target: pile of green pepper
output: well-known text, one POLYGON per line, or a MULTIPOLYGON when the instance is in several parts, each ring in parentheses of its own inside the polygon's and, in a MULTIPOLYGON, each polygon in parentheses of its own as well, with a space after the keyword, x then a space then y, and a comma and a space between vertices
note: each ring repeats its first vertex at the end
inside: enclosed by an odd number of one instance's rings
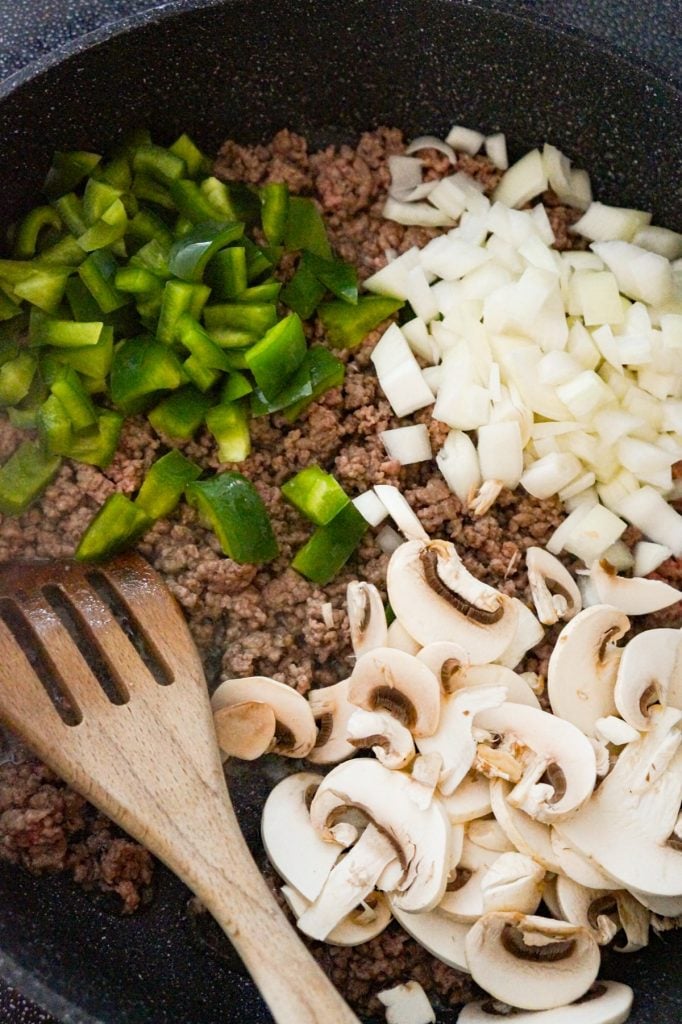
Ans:
MULTIPOLYGON (((125 415, 144 413, 167 445, 188 440, 205 424, 215 439, 222 462, 239 464, 250 452, 249 418, 279 412, 292 423, 314 399, 343 381, 344 365, 327 347, 307 344, 302 321, 318 315, 333 347, 352 347, 401 305, 395 299, 359 295, 355 269, 333 257, 322 219, 312 199, 291 195, 283 182, 256 187, 223 182, 211 175, 210 162, 186 134, 164 149, 143 132, 125 141, 109 160, 88 152, 56 153, 44 187, 47 203, 32 210, 11 232, 12 259, 0 259, 0 403, 14 425, 32 432, 0 470, 0 512, 20 515, 54 477, 63 456, 104 468, 114 457, 125 415), (284 288, 275 273, 284 252, 300 253, 296 271, 284 288)), ((93 520, 78 546, 77 558, 96 560, 135 542, 154 520, 169 513, 184 494, 213 526, 226 553, 238 561, 260 563, 276 557, 277 546, 264 505, 247 479, 235 471, 200 480, 200 469, 173 448, 152 466, 135 500, 114 493, 93 520)), ((333 524, 353 506, 346 500, 329 522, 320 524, 333 548, 333 524)), ((338 522, 345 548, 361 528, 338 522)), ((307 567, 303 549, 294 566, 313 579, 315 570, 307 567)))

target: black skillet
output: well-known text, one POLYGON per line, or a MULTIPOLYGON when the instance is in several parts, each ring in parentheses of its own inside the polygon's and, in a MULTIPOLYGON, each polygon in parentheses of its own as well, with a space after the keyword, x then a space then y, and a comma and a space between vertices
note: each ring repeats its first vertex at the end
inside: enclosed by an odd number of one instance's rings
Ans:
MULTIPOLYGON (((649 71, 572 32, 551 27, 541 15, 519 17, 465 0, 259 0, 243 2, 184 0, 81 40, 0 86, 0 224, 7 224, 34 201, 54 148, 107 148, 127 127, 149 125, 161 142, 187 130, 210 152, 228 135, 247 142, 263 140, 285 125, 305 133, 312 145, 352 140, 361 130, 381 124, 398 125, 409 135, 445 131, 454 122, 508 133, 513 156, 549 139, 590 171, 597 195, 604 201, 654 210, 655 222, 682 230, 682 93, 649 71)), ((187 892, 162 870, 153 906, 131 919, 121 919, 62 878, 37 879, 0 864, 0 974, 63 1021, 86 1024, 263 1024, 271 1019, 238 965, 219 962, 199 944, 186 913, 187 892)), ((637 995, 632 1024, 678 1024, 682 1018, 682 935, 678 932, 656 939, 640 955, 608 957, 606 976, 631 983, 637 995)), ((268 767, 241 773, 230 785, 248 838, 257 851, 259 809, 268 785, 268 767)), ((454 1021, 454 1014, 443 1013, 438 1024, 454 1021)))

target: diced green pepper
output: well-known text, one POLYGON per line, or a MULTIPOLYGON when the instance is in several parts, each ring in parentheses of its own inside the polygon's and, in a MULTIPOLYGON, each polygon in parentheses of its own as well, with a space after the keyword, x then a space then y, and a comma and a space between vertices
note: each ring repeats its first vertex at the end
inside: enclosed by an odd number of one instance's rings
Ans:
POLYGON ((37 442, 25 440, 14 452, 0 469, 0 512, 7 515, 20 515, 42 492, 52 480, 59 468, 61 461, 59 457, 45 453, 37 442))
POLYGON ((167 261, 167 252, 158 239, 154 238, 140 248, 130 259, 130 265, 142 267, 149 270, 160 278, 168 278, 170 274, 167 261))
POLYGON ((233 221, 239 219, 236 211, 232 204, 226 184, 213 176, 209 176, 202 180, 199 186, 200 193, 213 210, 213 216, 220 215, 227 221, 233 221))
POLYGON ((268 399, 259 388, 256 388, 251 396, 250 404, 252 416, 257 417, 284 410, 301 401, 312 401, 313 387, 307 360, 304 359, 293 375, 289 377, 283 388, 272 399, 268 399))
POLYGON ((136 505, 126 496, 119 491, 109 496, 91 521, 82 537, 75 553, 76 559, 80 561, 99 561, 121 551, 130 546, 152 525, 152 521, 143 509, 136 505))
POLYGON ((106 378, 110 371, 113 358, 113 340, 114 332, 111 326, 105 325, 101 332, 99 340, 96 345, 72 348, 54 349, 51 353, 61 362, 69 366, 82 375, 93 380, 100 380, 106 378))
POLYGON ((158 391, 173 390, 185 382, 185 375, 175 353, 166 345, 152 338, 143 336, 125 340, 115 352, 112 364, 110 383, 111 398, 115 405, 126 413, 140 411, 158 391))
POLYGON ((206 265, 213 255, 243 235, 244 227, 242 223, 227 223, 210 221, 198 224, 187 234, 173 245, 170 250, 168 262, 171 273, 185 281, 192 282, 201 282, 206 265))
POLYGON ((210 167, 210 162, 187 134, 183 133, 169 148, 169 151, 184 161, 189 177, 196 177, 201 172, 210 167))
POLYGON ((276 302, 279 296, 282 286, 281 282, 274 279, 269 279, 256 285, 250 286, 244 289, 236 298, 239 303, 257 303, 276 302))
POLYGON ((318 526, 307 543, 298 551, 291 566, 312 582, 322 585, 329 583, 352 555, 368 528, 368 524, 350 500, 327 525, 318 526))
POLYGON ((28 393, 36 370, 36 360, 29 352, 20 352, 16 357, 2 363, 0 367, 0 406, 15 406, 24 399, 28 393))
POLYGON ((328 525, 350 500, 348 496, 332 475, 324 471, 317 465, 311 465, 302 470, 281 486, 282 494, 309 519, 318 526, 328 525))
POLYGON ((96 345, 100 338, 104 325, 102 321, 88 322, 79 322, 64 320, 49 316, 34 308, 31 312, 29 324, 29 343, 32 347, 47 345, 62 347, 76 348, 96 345))
POLYGON ((68 234, 40 253, 40 260, 43 265, 65 266, 72 267, 78 266, 85 259, 87 255, 73 235, 68 234))
POLYGON ((103 213, 99 219, 92 224, 78 239, 79 244, 87 253, 110 246, 125 235, 128 223, 127 213, 121 200, 117 198, 111 204, 103 213))
POLYGON ((220 371, 208 367, 203 363, 194 355, 190 355, 182 364, 184 373, 187 379, 193 383, 201 392, 206 392, 216 384, 220 377, 220 371))
POLYGON ((96 427, 73 435, 69 449, 65 454, 75 460, 102 468, 106 468, 114 458, 118 445, 123 422, 123 416, 111 410, 104 410, 98 415, 96 427))
POLYGON ((176 507, 188 483, 198 478, 201 474, 202 470, 178 451, 174 449, 155 461, 147 472, 136 498, 134 504, 143 510, 151 519, 156 520, 170 514, 176 507))
POLYGON ((281 391, 287 381, 304 360, 306 352, 306 342, 301 321, 297 314, 292 313, 269 329, 264 337, 246 352, 246 364, 253 374, 259 387, 267 399, 272 399, 281 391))
POLYGON ((258 337, 264 334, 277 323, 277 310, 275 305, 271 303, 224 303, 204 307, 204 321, 210 332, 213 328, 226 327, 246 331, 258 337))
POLYGON ((159 244, 164 251, 168 251, 173 243, 173 235, 162 219, 153 211, 148 209, 141 209, 128 221, 128 234, 134 239, 146 242, 154 240, 159 244))
POLYGON ((170 394, 146 414, 149 421, 158 433, 175 440, 188 440, 192 438, 203 422, 206 414, 211 405, 211 399, 192 385, 188 385, 170 394))
POLYGON ((64 366, 50 384, 50 390, 59 399, 76 431, 93 426, 97 420, 97 415, 92 401, 82 385, 79 376, 73 368, 64 366))
POLYGON ((180 214, 193 223, 197 224, 208 221, 215 221, 220 215, 220 211, 216 210, 206 198, 195 181, 183 178, 172 182, 169 189, 172 200, 180 214))
POLYGON ((79 276, 93 297, 102 312, 109 313, 123 306, 128 300, 127 296, 121 293, 115 285, 115 280, 118 269, 118 265, 114 257, 108 251, 100 250, 92 253, 79 267, 78 272, 79 276))
POLYGON ((245 236, 243 242, 246 254, 247 272, 247 277, 249 282, 253 282, 264 273, 270 271, 278 259, 273 251, 265 249, 257 245, 245 236))
POLYGON ((318 278, 306 260, 308 254, 304 253, 294 274, 282 291, 281 298, 286 305, 303 319, 308 319, 325 296, 326 287, 318 278))
POLYGON ((260 190, 261 212, 261 220, 264 234, 271 245, 276 245, 282 242, 287 229, 289 198, 289 191, 286 183, 272 183, 265 184, 260 190))
POLYGON ((53 199, 73 190, 82 180, 94 170, 102 159, 98 154, 82 151, 72 151, 64 152, 56 151, 53 157, 52 163, 43 186, 43 192, 48 198, 53 199))
POLYGON ((72 234, 77 237, 83 234, 87 228, 87 224, 84 213, 82 200, 74 193, 69 193, 58 198, 53 204, 61 219, 72 234))
POLYGON ((158 340, 170 346, 175 339, 175 334, 177 323, 182 314, 187 312, 198 319, 211 290, 207 286, 200 284, 191 284, 183 281, 171 280, 165 283, 156 333, 158 340))
POLYGON ((111 207, 122 196, 122 190, 106 182, 90 177, 87 182, 83 195, 82 208, 83 216, 87 225, 91 226, 97 223, 111 207))
POLYGON ((129 266, 117 268, 114 279, 114 284, 116 289, 123 292, 143 295, 157 291, 161 288, 162 282, 154 273, 142 266, 129 266))
POLYGON ((213 298, 222 301, 235 299, 247 286, 246 251, 244 246, 231 246, 217 252, 210 261, 206 270, 206 280, 211 288, 213 298))
POLYGON ((217 535, 224 553, 240 564, 259 564, 270 561, 278 555, 278 547, 265 505, 252 484, 241 474, 234 472, 224 472, 204 481, 195 481, 189 484, 186 490, 187 499, 209 523, 217 535))
POLYGON ((253 393, 253 385, 246 375, 238 371, 232 370, 224 384, 221 393, 221 402, 228 403, 234 401, 247 395, 253 393))
POLYGON ((100 164, 97 168, 93 176, 119 189, 123 192, 128 192, 131 186, 132 180, 132 173, 129 161, 125 154, 120 153, 105 164, 100 164))
POLYGON ((285 247, 289 250, 306 250, 326 259, 331 258, 332 253, 323 219, 312 199, 295 196, 291 196, 289 200, 286 226, 283 239, 285 247))
POLYGON ((213 341, 223 350, 245 349, 253 345, 258 340, 258 336, 247 331, 229 327, 214 327, 207 330, 213 341))
POLYGON ((56 456, 70 452, 73 436, 73 426, 70 418, 62 403, 56 395, 50 394, 37 410, 36 423, 40 440, 45 452, 56 456))
POLYGON ((1 290, 0 291, 0 321, 6 321, 12 319, 20 314, 21 310, 20 306, 1 290))
POLYGON ((309 374, 312 388, 311 395, 294 400, 284 408, 283 415, 288 422, 293 422, 309 404, 332 388, 340 386, 343 382, 345 374, 345 366, 339 359, 322 346, 312 346, 308 351, 303 365, 309 374))
POLYGON ((321 304, 317 311, 331 344, 340 348, 354 348, 362 342, 368 333, 403 306, 403 300, 377 295, 367 295, 359 298, 357 305, 351 306, 346 302, 337 300, 321 304))
POLYGON ((192 317, 188 314, 182 314, 177 322, 175 334, 178 341, 201 363, 208 369, 229 371, 229 363, 223 351, 211 338, 201 325, 192 317))
POLYGON ((25 279, 16 283, 14 289, 18 297, 25 300, 46 313, 54 313, 58 310, 62 300, 71 268, 63 269, 55 267, 41 267, 25 279))
POLYGON ((60 216, 52 206, 39 206, 29 212, 19 225, 14 244, 14 255, 20 259, 33 257, 36 253, 40 234, 48 227, 58 231, 62 228, 62 222, 60 216))
POLYGON ((155 203, 163 208, 171 211, 175 211, 175 203, 168 190, 165 186, 161 184, 148 174, 138 173, 134 176, 131 188, 132 194, 139 199, 155 203))
POLYGON ((142 144, 134 151, 132 163, 135 171, 149 176, 166 186, 170 186, 174 182, 184 177, 187 171, 187 167, 184 159, 172 152, 162 147, 152 144, 142 144))
POLYGON ((356 268, 344 261, 332 259, 325 259, 307 251, 303 256, 302 261, 325 287, 338 298, 352 305, 358 305, 358 278, 356 268))
POLYGON ((251 450, 251 445, 246 405, 240 402, 234 402, 227 404, 220 404, 209 409, 206 415, 206 425, 218 444, 218 451, 221 462, 237 463, 247 458, 251 450))

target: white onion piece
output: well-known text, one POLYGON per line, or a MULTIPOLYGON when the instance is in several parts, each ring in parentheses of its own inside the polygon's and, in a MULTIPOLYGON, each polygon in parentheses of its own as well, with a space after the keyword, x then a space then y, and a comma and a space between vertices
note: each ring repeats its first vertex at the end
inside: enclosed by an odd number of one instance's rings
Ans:
POLYGON ((523 471, 523 459, 520 428, 517 421, 502 421, 481 426, 478 432, 478 455, 481 474, 484 480, 496 481, 511 489, 515 488, 521 479, 523 471))
POLYGON ((667 547, 663 545, 646 541, 640 541, 635 545, 634 552, 634 558, 633 575, 640 577, 645 577, 656 570, 664 561, 671 557, 672 551, 667 547))
POLYGON ((663 314, 660 319, 662 338, 664 346, 671 349, 682 349, 682 314, 674 314, 663 314))
POLYGON ((592 201, 592 193, 591 184, 588 172, 582 169, 572 169, 570 179, 570 191, 562 198, 567 204, 583 210, 587 209, 592 201))
POLYGON ((481 132, 461 126, 455 125, 450 129, 445 141, 455 150, 459 152, 464 152, 472 156, 478 153, 484 141, 484 136, 481 132))
POLYGON ((423 266, 417 266, 407 273, 407 300, 417 316, 421 318, 427 323, 439 315, 439 310, 429 285, 423 266))
POLYGON ((372 489, 359 495, 353 499, 353 503, 362 516, 371 526, 376 527, 387 517, 388 511, 372 489))
POLYGON ((403 465, 407 465, 430 460, 432 456, 430 440, 427 428, 423 423, 379 432, 381 439, 390 458, 395 459, 403 465))
POLYGON ((568 534, 563 545, 564 549, 582 559, 588 565, 601 558, 606 550, 618 540, 626 528, 626 523, 605 507, 600 505, 594 505, 568 534))
POLYGON ((453 218, 426 202, 417 202, 409 203, 396 200, 389 196, 386 200, 383 210, 383 217, 405 226, 413 226, 436 227, 452 226, 454 222, 453 218))
POLYGON ((554 555, 558 555, 564 548, 565 542, 572 531, 577 528, 593 506, 590 502, 583 502, 573 509, 567 518, 561 522, 549 539, 546 545, 547 550, 554 555))
POLYGON ((384 333, 372 352, 371 358, 374 365, 382 388, 396 415, 405 416, 432 403, 434 399, 433 394, 423 378, 420 367, 399 327, 395 324, 391 324, 384 333))
POLYGON ((579 475, 581 470, 581 464, 574 454, 568 453, 551 453, 537 461, 525 471, 521 478, 521 482, 527 492, 540 499, 547 498, 555 494, 579 475))
POLYGON ((438 349, 434 341, 431 337, 425 321, 421 317, 416 317, 403 324, 401 330, 412 351, 427 363, 432 364, 437 363, 439 358, 438 349))
POLYGON ((407 299, 407 276, 408 272, 419 265, 420 259, 420 253, 418 247, 414 246, 391 261, 384 267, 365 280, 365 287, 371 292, 401 299, 407 299))
POLYGON ((584 370, 575 377, 556 387, 556 394, 561 401, 570 411, 576 419, 582 419, 595 413, 597 409, 612 401, 613 395, 609 388, 595 372, 590 370, 584 370))
POLYGON ((608 271, 575 271, 570 284, 571 295, 575 300, 575 304, 571 308, 573 315, 581 315, 586 326, 597 326, 601 324, 618 324, 624 320, 624 312, 615 275, 608 271))
POLYGON ((676 232, 666 228, 649 225, 638 231, 632 240, 634 244, 664 257, 669 260, 675 260, 682 256, 682 234, 676 232))
POLYGON ((392 526, 386 525, 379 532, 376 537, 377 544, 384 553, 390 555, 405 541, 392 526))
POLYGON ((410 192, 422 183, 422 172, 423 164, 421 160, 415 157, 400 155, 393 155, 388 158, 389 171, 391 178, 391 184, 389 190, 389 194, 402 202, 410 192))
POLYGON ((420 256, 421 267, 446 281, 454 281, 464 276, 490 260, 491 255, 488 250, 459 238, 452 236, 440 236, 430 241, 422 250, 420 256))
POLYGON ((647 227, 651 220, 651 214, 639 210, 609 206, 598 202, 593 202, 580 219, 574 224, 570 230, 592 241, 607 241, 620 239, 626 241, 632 241, 636 233, 647 227))
POLYGON ((395 524, 408 540, 417 540, 428 541, 429 537, 417 516, 401 492, 394 485, 377 484, 374 488, 375 493, 387 509, 395 524))
POLYGON ((505 134, 500 132, 492 134, 486 137, 484 141, 485 152, 495 167, 501 170, 507 170, 509 165, 508 158, 506 140, 505 134))
POLYGON ((539 150, 535 149, 529 152, 507 170, 497 187, 494 194, 495 200, 513 208, 522 206, 547 189, 548 182, 541 155, 539 150))
POLYGON ((650 486, 645 486, 621 498, 617 503, 617 508, 620 515, 637 528, 650 540, 668 547, 676 557, 682 556, 682 517, 666 501, 659 492, 650 486))
POLYGON ((456 163, 457 159, 456 155, 451 145, 436 137, 431 135, 427 135, 414 138, 405 149, 405 154, 409 156, 414 153, 424 149, 433 149, 448 157, 451 163, 456 163))
POLYGON ((462 431, 451 430, 436 457, 436 463, 448 485, 463 505, 467 505, 473 494, 479 487, 481 483, 481 475, 477 451, 469 435, 462 431))
POLYGON ((656 307, 664 306, 673 293, 673 282, 670 262, 661 256, 624 241, 593 242, 591 247, 615 275, 621 292, 631 298, 645 302, 656 307))
POLYGON ((571 162, 565 154, 551 144, 545 143, 542 153, 542 160, 549 186, 557 195, 560 200, 571 192, 571 162))

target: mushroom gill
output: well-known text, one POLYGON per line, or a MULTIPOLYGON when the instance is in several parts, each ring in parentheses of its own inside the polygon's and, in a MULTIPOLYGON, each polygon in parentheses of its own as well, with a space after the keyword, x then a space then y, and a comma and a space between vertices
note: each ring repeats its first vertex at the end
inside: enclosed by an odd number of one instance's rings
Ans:
POLYGON ((541 963, 554 962, 566 959, 573 954, 576 944, 574 938, 547 941, 542 943, 526 941, 526 935, 522 929, 510 923, 506 923, 501 931, 500 941, 507 951, 519 959, 541 963))
POLYGON ((438 551, 433 547, 424 547, 419 556, 425 580, 434 592, 454 607, 459 613, 481 624, 486 625, 496 623, 503 617, 505 609, 502 603, 494 609, 481 608, 450 589, 442 580, 438 572, 438 551))

